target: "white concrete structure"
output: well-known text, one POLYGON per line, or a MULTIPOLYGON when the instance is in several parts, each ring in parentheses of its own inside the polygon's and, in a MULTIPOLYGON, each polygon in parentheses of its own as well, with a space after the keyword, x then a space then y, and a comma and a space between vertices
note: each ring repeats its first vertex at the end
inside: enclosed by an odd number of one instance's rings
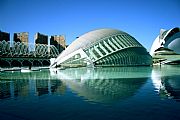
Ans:
POLYGON ((126 33, 125 32, 113 29, 99 29, 97 30, 91 31, 83 35, 78 38, 71 44, 59 55, 55 61, 51 66, 52 67, 60 66, 69 67, 90 66, 130 66, 147 65, 151 65, 152 63, 152 59, 151 57, 145 48, 133 37, 126 33))
POLYGON ((150 53, 153 58, 153 63, 158 65, 165 64, 180 64, 180 28, 172 28, 174 29, 166 30, 162 29, 160 30, 160 34, 155 40, 151 48, 151 49, 150 53))
POLYGON ((153 44, 150 51, 150 54, 152 57, 155 51, 156 50, 161 47, 164 47, 172 50, 176 53, 180 54, 180 28, 173 28, 169 30, 167 30, 161 29, 160 31, 160 35, 158 35, 154 42, 153 43, 153 44))

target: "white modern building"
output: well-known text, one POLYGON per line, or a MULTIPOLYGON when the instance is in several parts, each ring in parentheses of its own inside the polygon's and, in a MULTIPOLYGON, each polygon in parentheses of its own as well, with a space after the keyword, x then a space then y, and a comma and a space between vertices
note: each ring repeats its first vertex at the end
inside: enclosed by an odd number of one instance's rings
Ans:
POLYGON ((79 37, 71 44, 55 59, 54 63, 52 63, 51 67, 55 67, 59 66, 70 67, 91 66, 132 66, 147 65, 151 65, 152 63, 152 58, 144 47, 133 37, 126 33, 125 32, 113 29, 100 29, 92 31, 91 31, 79 37))
POLYGON ((180 28, 176 27, 177 28, 173 28, 169 30, 167 30, 161 29, 160 32, 160 36, 159 34, 153 43, 152 47, 151 48, 150 53, 153 58, 153 61, 157 63, 162 62, 162 64, 180 63, 180 28))

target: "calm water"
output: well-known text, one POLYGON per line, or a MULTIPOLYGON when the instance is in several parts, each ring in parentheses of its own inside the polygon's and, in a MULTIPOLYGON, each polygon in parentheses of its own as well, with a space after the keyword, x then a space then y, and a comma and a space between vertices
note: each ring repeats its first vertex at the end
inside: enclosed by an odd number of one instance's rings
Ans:
POLYGON ((0 120, 49 120, 101 120, 173 120, 180 120, 180 66, 162 66, 161 69, 158 65, 154 67, 136 67, 116 68, 118 67, 110 68, 97 68, 95 69, 89 68, 58 70, 48 70, 25 73, 17 72, 4 72, 0 73, 0 120))

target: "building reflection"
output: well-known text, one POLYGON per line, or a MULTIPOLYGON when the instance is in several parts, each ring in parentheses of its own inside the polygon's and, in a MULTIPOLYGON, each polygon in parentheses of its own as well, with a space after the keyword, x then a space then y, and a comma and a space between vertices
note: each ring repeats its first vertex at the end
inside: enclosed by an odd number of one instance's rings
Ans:
POLYGON ((65 92, 66 86, 64 85, 63 84, 61 81, 56 79, 57 80, 47 80, 41 79, 43 80, 36 80, 36 94, 39 96, 46 94, 59 94, 57 93, 63 94, 65 92))
MULTIPOLYGON (((64 94, 66 87, 59 79, 55 79, 50 77, 49 75, 49 71, 40 71, 42 72, 38 72, 26 73, 28 74, 17 72, 13 73, 9 73, 8 76, 9 79, 0 80, 0 99, 13 98, 15 98, 19 96, 23 97, 28 96, 39 96, 47 94, 64 94)), ((5 73, 6 78, 7 77, 7 73, 5 73)), ((3 79, 3 73, 1 76, 2 76, 3 79)))
POLYGON ((166 98, 173 99, 179 102, 180 102, 180 79, 179 81, 180 76, 177 70, 177 67, 179 66, 164 66, 160 67, 159 66, 155 67, 152 71, 152 80, 153 84, 155 87, 155 91, 157 91, 161 98, 166 98))
POLYGON ((57 74, 58 78, 62 80, 73 92, 77 93, 77 95, 83 97, 85 101, 95 102, 102 103, 112 103, 116 101, 120 101, 126 99, 135 95, 138 90, 145 84, 148 78, 147 76, 151 75, 151 68, 149 67, 138 67, 140 68, 134 67, 124 67, 120 68, 116 67, 111 68, 106 67, 108 68, 99 68, 93 69, 87 68, 69 69, 61 71, 57 71, 57 74))
POLYGON ((0 99, 11 98, 13 98, 19 96, 27 96, 28 94, 28 80, 24 79, 25 80, 12 80, 14 81, 8 80, 9 81, 5 80, 1 80, 0 83, 0 99))
POLYGON ((110 68, 111 67, 103 68, 72 68, 64 70, 58 70, 52 71, 46 70, 27 73, 15 72, 14 73, 8 72, 0 73, 0 99, 8 99, 20 97, 49 95, 56 94, 60 95, 65 94, 67 87, 71 89, 72 92, 81 97, 86 101, 104 103, 110 103, 127 99, 135 95, 142 86, 146 83, 148 78, 151 78, 154 86, 155 91, 159 94, 161 98, 168 98, 173 99, 179 102, 180 100, 180 79, 179 81, 180 76, 178 71, 179 66, 157 66, 152 68, 150 67, 122 67, 120 68, 116 67, 110 68))

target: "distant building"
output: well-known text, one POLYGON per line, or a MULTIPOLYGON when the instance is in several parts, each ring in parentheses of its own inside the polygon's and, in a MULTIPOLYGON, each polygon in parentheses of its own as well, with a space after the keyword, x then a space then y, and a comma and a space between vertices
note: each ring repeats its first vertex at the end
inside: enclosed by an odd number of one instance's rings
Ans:
POLYGON ((151 49, 150 53, 153 58, 154 65, 155 64, 180 64, 180 28, 178 27, 176 27, 169 30, 166 30, 162 29, 161 28, 160 33, 154 41, 152 46, 151 49))
POLYGON ((51 36, 50 41, 50 45, 54 45, 58 50, 60 54, 66 47, 65 38, 63 35, 53 35, 55 36, 51 36))
POLYGON ((41 34, 38 32, 37 32, 34 37, 35 41, 35 44, 44 44, 48 45, 48 35, 41 34))
POLYGON ((166 30, 162 29, 161 28, 160 33, 154 41, 152 46, 151 49, 150 53, 153 57, 154 52, 159 48, 162 47, 170 49, 179 54, 180 54, 180 28, 176 27, 169 30, 166 30))
POLYGON ((0 31, 0 41, 3 41, 4 40, 8 42, 9 40, 10 42, 10 33, 8 33, 0 31))
POLYGON ((28 39, 29 33, 27 32, 22 32, 18 33, 14 33, 14 36, 13 41, 16 42, 21 42, 25 44, 26 45, 28 45, 28 39))

